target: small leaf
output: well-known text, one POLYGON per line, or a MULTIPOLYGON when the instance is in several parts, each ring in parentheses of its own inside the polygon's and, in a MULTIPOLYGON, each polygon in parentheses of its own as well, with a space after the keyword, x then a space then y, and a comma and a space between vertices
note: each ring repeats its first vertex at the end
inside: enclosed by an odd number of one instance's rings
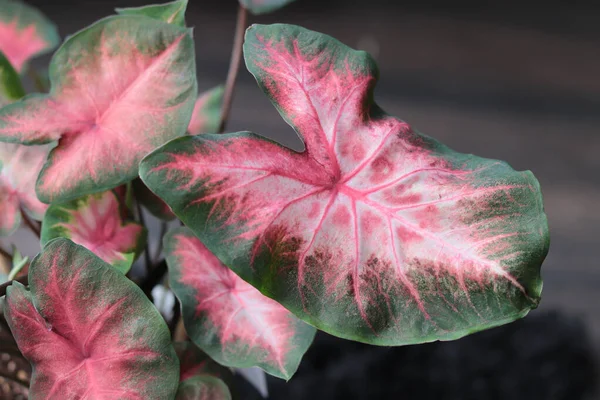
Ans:
POLYGON ((25 68, 26 63, 35 56, 49 52, 58 45, 60 39, 55 25, 48 20, 40 11, 19 1, 9 0, 0 0, 0 50, 6 57, 17 72, 21 73, 25 68))
POLYGON ((42 227, 41 237, 42 245, 57 237, 65 237, 93 252, 104 261, 112 265, 124 274, 128 272, 135 258, 143 249, 146 239, 146 230, 140 225, 133 222, 126 222, 122 220, 117 196, 111 190, 103 193, 90 195, 70 202, 51 205, 47 210, 42 227))
POLYGON ((7 277, 7 280, 12 280, 16 278, 23 269, 29 262, 29 257, 23 257, 19 250, 13 244, 13 251, 12 268, 7 277))
POLYGON ((9 101, 13 101, 22 98, 25 94, 19 75, 14 69, 8 60, 0 50, 0 96, 9 101))
POLYGON ((32 218, 38 220, 42 219, 47 207, 37 197, 35 190, 35 182, 49 152, 53 145, 35 146, 25 146, 16 144, 0 143, 0 217, 0 236, 12 234, 21 224, 21 207, 32 218))
POLYGON ((132 184, 136 199, 155 217, 165 221, 172 221, 175 217, 169 206, 151 191, 147 187, 140 179, 135 179, 132 184))
POLYGON ((294 1, 295 0, 239 0, 240 4, 249 10, 252 14, 258 15, 272 12, 294 1))
POLYGON ((195 344, 221 364, 232 367, 243 367, 258 366, 274 376, 289 379, 294 373, 315 335, 315 329, 299 320, 279 304, 263 295, 236 275, 224 265, 186 228, 181 228, 168 233, 165 239, 165 246, 170 286, 181 303, 186 330, 195 344))
POLYGON ((180 383, 195 376, 211 376, 216 377, 228 382, 232 382, 233 375, 229 369, 222 366, 215 362, 206 354, 200 350, 197 346, 190 342, 175 342, 174 347, 180 362, 180 383))
POLYGON ((138 7, 124 8, 116 8, 116 13, 123 15, 143 15, 155 19, 180 26, 185 28, 185 14, 188 2, 188 0, 178 0, 172 2, 161 4, 150 5, 138 7))
POLYGON ((231 400, 231 394, 226 384, 221 380, 217 378, 209 376, 196 376, 181 382, 177 392, 176 400, 231 400))
POLYGON ((29 274, 29 290, 16 282, 8 288, 5 307, 6 317, 21 352, 34 365, 30 389, 32 398, 156 399, 160 400, 174 397, 178 386, 179 371, 178 360, 170 340, 170 334, 164 320, 139 288, 132 282, 84 248, 62 238, 51 241, 31 264, 29 274))
POLYGON ((247 67, 283 117, 304 141, 305 151, 298 153, 249 132, 177 138, 144 158, 140 167, 141 179, 156 193, 214 254, 242 278, 310 324, 336 336, 379 345, 398 345, 453 339, 523 317, 539 304, 542 286, 540 268, 549 248, 549 234, 539 184, 531 172, 517 172, 504 162, 457 153, 433 139, 414 131, 407 123, 384 113, 372 99, 378 76, 376 63, 364 52, 353 50, 331 37, 292 25, 256 25, 247 30, 244 51, 247 67))
POLYGON ((51 89, 49 95, 33 95, 0 109, 0 140, 30 144, 37 144, 58 140, 38 178, 36 189, 40 199, 46 203, 70 201, 87 194, 102 192, 134 179, 138 175, 138 163, 145 154, 169 140, 185 134, 195 100, 196 87, 194 49, 190 30, 142 16, 129 15, 105 18, 67 39, 53 57, 50 66, 51 89))
POLYGON ((205 133, 216 133, 219 127, 224 91, 224 87, 221 85, 199 95, 195 105, 191 120, 188 127, 188 134, 195 135, 205 133))

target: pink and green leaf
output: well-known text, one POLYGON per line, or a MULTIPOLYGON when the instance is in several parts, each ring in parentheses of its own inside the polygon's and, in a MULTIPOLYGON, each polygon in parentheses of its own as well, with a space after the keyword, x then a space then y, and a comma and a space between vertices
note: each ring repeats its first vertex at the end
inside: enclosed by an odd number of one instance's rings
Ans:
POLYGON ((21 208, 31 217, 41 221, 48 206, 38 200, 35 190, 35 182, 49 152, 53 145, 35 146, 28 146, 5 143, 0 143, 0 216, 0 236, 11 235, 21 224, 21 208))
POLYGON ((106 18, 68 38, 52 58, 50 69, 51 89, 49 95, 34 95, 0 109, 0 140, 30 144, 58 141, 58 145, 50 154, 37 182, 37 192, 40 199, 47 203, 72 200, 87 194, 106 191, 137 177, 139 162, 144 155, 171 139, 185 134, 194 105, 196 91, 194 48, 190 30, 143 16, 127 15, 106 18))
POLYGON ((252 14, 258 15, 272 12, 294 1, 295 0, 239 0, 240 4, 250 11, 252 14))
POLYGON ((23 97, 25 94, 19 74, 17 73, 3 53, 0 50, 0 98, 4 98, 6 102, 17 100, 23 97))
POLYGON ((189 336, 196 345, 222 365, 233 367, 243 367, 258 366, 274 376, 289 379, 294 373, 314 337, 315 329, 301 321, 279 304, 263 295, 240 278, 216 258, 188 228, 181 228, 170 232, 165 238, 166 257, 169 268, 169 278, 170 286, 181 303, 185 326, 189 336))
POLYGON ((549 248, 549 235, 539 184, 531 172, 517 172, 504 162, 458 153, 411 128, 407 123, 384 113, 373 101, 373 92, 378 78, 377 65, 367 53, 353 50, 328 36, 291 25, 252 26, 247 32, 244 48, 247 67, 280 113, 304 141, 305 151, 297 153, 250 132, 177 138, 144 158, 140 168, 142 179, 224 264, 267 296, 276 300, 311 325, 337 336, 380 345, 398 345, 452 339, 519 319, 539 304, 542 286, 540 268, 549 248))
POLYGON ((206 133, 217 133, 219 126, 221 117, 221 113, 224 91, 224 87, 221 85, 199 95, 195 105, 191 120, 188 127, 188 134, 195 135, 206 133))
POLYGON ((17 282, 8 288, 5 305, 6 318, 20 350, 33 366, 30 393, 32 398, 157 399, 174 398, 178 386, 179 374, 178 360, 170 340, 170 333, 163 319, 144 294, 135 284, 83 247, 61 238, 49 242, 40 255, 33 260, 29 273, 29 290, 17 282))
POLYGON ((0 0, 0 50, 6 57, 17 72, 22 73, 26 67, 27 62, 34 57, 49 52, 57 46, 60 40, 56 27, 38 10, 19 1, 13 0, 0 0))
POLYGON ((178 0, 172 2, 160 4, 156 4, 138 7, 124 8, 117 8, 116 13, 123 15, 141 15, 183 27, 185 27, 185 14, 189 0, 178 0))
POLYGON ((210 376, 195 376, 180 383, 175 400, 231 400, 231 394, 226 384, 220 379, 210 376))
POLYGON ((42 227, 41 237, 42 245, 57 237, 65 237, 93 252, 100 258, 113 266, 124 274, 128 272, 134 260, 142 251, 146 241, 146 232, 145 228, 134 222, 123 221, 117 196, 111 190, 103 193, 89 195, 82 198, 65 203, 51 205, 47 210, 42 227))

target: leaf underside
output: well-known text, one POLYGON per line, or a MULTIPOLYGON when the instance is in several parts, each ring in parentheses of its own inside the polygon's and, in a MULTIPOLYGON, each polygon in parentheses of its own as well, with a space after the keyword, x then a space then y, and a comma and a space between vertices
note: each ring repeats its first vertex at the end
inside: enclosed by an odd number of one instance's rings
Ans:
POLYGON ((124 274, 128 272, 135 258, 142 250, 146 240, 146 230, 140 225, 133 222, 124 222, 122 219, 117 195, 111 191, 90 195, 70 202, 51 205, 47 210, 42 227, 41 238, 42 245, 57 237, 63 237, 67 238, 91 251, 104 261, 112 265, 124 274))
POLYGON ((303 355, 314 338, 315 329, 299 320, 278 303, 264 296, 257 290, 242 280, 223 264, 185 227, 169 232, 165 238, 165 249, 169 272, 170 286, 181 303, 186 330, 196 345, 222 365, 233 367, 243 367, 258 366, 274 376, 289 379, 296 370, 303 355))
POLYGON ((159 313, 136 285, 83 247, 61 238, 51 241, 31 264, 29 275, 29 290, 17 282, 8 288, 5 307, 6 318, 20 350, 33 366, 30 391, 32 398, 44 398, 77 399, 82 398, 107 399, 165 399, 174 397, 178 386, 179 370, 178 360, 170 340, 170 333, 159 313))
POLYGON ((305 142, 305 152, 297 153, 249 132, 220 135, 205 135, 176 139, 147 156, 140 166, 141 179, 156 193, 217 257, 249 283, 319 329, 341 337, 382 345, 397 345, 454 339, 522 317, 538 305, 542 286, 540 266, 548 251, 549 235, 538 182, 530 172, 515 172, 504 162, 458 153, 414 130, 406 123, 383 112, 373 101, 373 92, 378 76, 376 64, 367 53, 352 50, 331 37, 291 25, 254 25, 247 31, 244 51, 247 67, 283 117, 305 142))
POLYGON ((54 55, 50 67, 51 92, 47 95, 31 95, 0 110, 0 140, 30 144, 37 144, 58 141, 57 147, 53 149, 39 176, 36 188, 39 198, 46 203, 69 201, 87 194, 102 192, 134 179, 138 175, 138 163, 144 155, 171 139, 185 134, 194 104, 196 89, 194 50, 191 30, 140 15, 121 15, 103 19, 67 39, 54 55))

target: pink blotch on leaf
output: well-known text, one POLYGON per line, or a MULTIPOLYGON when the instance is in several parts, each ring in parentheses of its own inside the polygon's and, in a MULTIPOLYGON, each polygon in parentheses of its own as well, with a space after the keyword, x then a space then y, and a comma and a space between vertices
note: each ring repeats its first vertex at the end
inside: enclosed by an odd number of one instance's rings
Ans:
POLYGON ((120 261, 125 260, 124 254, 132 252, 135 248, 143 228, 139 224, 130 223, 124 224, 119 211, 119 204, 115 194, 109 191, 99 195, 91 195, 81 200, 81 205, 79 209, 69 211, 73 221, 69 223, 62 223, 58 225, 68 230, 71 241, 85 247, 110 264, 120 261))

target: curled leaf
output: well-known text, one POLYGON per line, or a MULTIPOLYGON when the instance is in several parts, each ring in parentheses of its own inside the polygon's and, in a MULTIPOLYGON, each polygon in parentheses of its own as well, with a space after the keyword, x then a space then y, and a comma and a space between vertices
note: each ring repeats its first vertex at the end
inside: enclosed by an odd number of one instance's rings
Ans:
POLYGON ((172 138, 185 134, 194 104, 196 89, 194 49, 190 30, 143 16, 130 15, 105 18, 67 39, 53 57, 50 66, 51 89, 49 94, 29 96, 0 110, 0 140, 30 144, 43 143, 58 140, 38 178, 36 189, 40 199, 47 203, 69 201, 87 194, 102 192, 134 179, 138 173, 138 163, 145 154, 172 138))
POLYGON ((312 325, 337 336, 380 345, 396 345, 455 339, 476 331, 507 323, 523 316, 538 305, 542 287, 540 268, 549 248, 549 235, 539 185, 532 172, 517 172, 504 162, 458 153, 411 128, 407 123, 386 114, 372 100, 378 74, 376 64, 367 53, 353 50, 328 36, 291 25, 254 26, 247 31, 244 47, 246 66, 281 114, 305 142, 305 151, 298 153, 249 132, 221 135, 203 135, 176 139, 144 158, 140 168, 142 179, 206 245, 208 249, 246 281, 312 325))
POLYGON ((70 202, 51 205, 48 209, 43 223, 41 235, 42 245, 57 237, 65 237, 85 247, 106 262, 112 265, 124 274, 128 272, 136 256, 142 251, 146 238, 146 230, 140 225, 133 222, 126 222, 122 220, 117 196, 111 190, 103 193, 90 195, 70 202))
POLYGON ((191 120, 188 127, 188 133, 192 135, 196 135, 204 133, 216 133, 219 127, 224 91, 224 87, 221 85, 199 95, 195 105, 191 120))
POLYGON ((250 11, 252 14, 258 15, 272 12, 294 1, 295 0, 239 0, 240 4, 250 11))
POLYGON ((35 182, 50 150, 53 145, 35 146, 25 146, 16 144, 0 143, 0 216, 0 236, 12 234, 21 224, 21 208, 36 220, 41 220, 48 206, 38 200, 35 190, 35 182))
POLYGON ((185 227, 170 232, 165 238, 165 247, 169 269, 169 280, 171 288, 181 302, 185 327, 190 337, 196 345, 222 365, 233 367, 243 367, 258 366, 271 374, 288 380, 296 370, 300 361, 313 339, 315 333, 315 329, 299 320, 278 303, 264 296, 257 290, 242 280, 223 264, 185 227))
POLYGON ((84 248, 62 238, 51 241, 33 261, 29 273, 29 290, 17 282, 8 288, 5 306, 6 318, 21 351, 33 366, 30 391, 32 398, 61 399, 91 398, 98 399, 166 399, 175 397, 179 375, 178 360, 170 340, 170 333, 162 318, 141 290, 132 282, 84 248))
POLYGON ((116 13, 123 15, 143 15, 155 19, 180 26, 185 28, 185 14, 189 0, 178 0, 161 4, 156 4, 138 7, 124 8, 117 8, 116 13))
POLYGON ((56 28, 41 12, 34 8, 19 1, 11 0, 0 0, 0 50, 6 57, 15 70, 20 73, 25 69, 25 65, 32 57, 43 54, 48 52, 58 45, 60 39, 56 28))

